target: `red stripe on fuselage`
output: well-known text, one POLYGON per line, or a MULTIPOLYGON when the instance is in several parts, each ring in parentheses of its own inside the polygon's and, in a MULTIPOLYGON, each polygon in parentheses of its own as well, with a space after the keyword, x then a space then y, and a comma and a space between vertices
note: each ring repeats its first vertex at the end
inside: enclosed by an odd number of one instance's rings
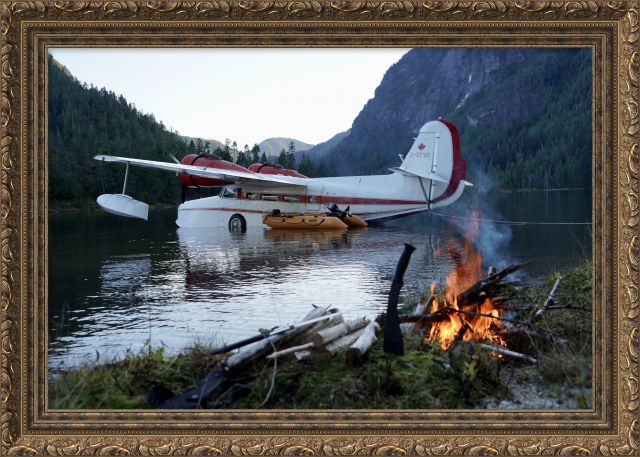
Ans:
POLYGON ((425 201, 419 200, 399 200, 391 199, 369 198, 349 197, 327 196, 318 196, 316 199, 316 203, 324 204, 334 202, 332 203, 347 205, 345 204, 360 205, 374 204, 395 205, 406 205, 425 204, 425 201))
MULTIPOLYGON (((305 205, 323 204, 332 203, 346 205, 424 205, 426 201, 420 200, 406 200, 384 199, 368 198, 348 197, 326 196, 318 196, 316 201, 313 203, 306 203, 305 205)), ((248 210, 237 208, 183 208, 183 210, 214 210, 233 211, 256 212, 260 213, 264 211, 254 210, 248 210)), ((276 205, 283 202, 272 201, 273 204, 276 205)), ((296 204, 303 204, 301 203, 293 203, 296 204)))
POLYGON ((219 211, 238 212, 251 213, 264 214, 268 214, 270 210, 252 210, 248 209, 230 208, 181 208, 180 211, 219 211))

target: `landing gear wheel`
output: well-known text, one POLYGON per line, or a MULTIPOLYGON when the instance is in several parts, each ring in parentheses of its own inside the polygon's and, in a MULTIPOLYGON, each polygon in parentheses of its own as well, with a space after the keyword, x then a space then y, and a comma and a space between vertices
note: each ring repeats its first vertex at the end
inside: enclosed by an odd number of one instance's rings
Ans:
POLYGON ((240 214, 233 214, 229 220, 228 225, 229 231, 233 233, 246 233, 246 221, 244 217, 240 214))

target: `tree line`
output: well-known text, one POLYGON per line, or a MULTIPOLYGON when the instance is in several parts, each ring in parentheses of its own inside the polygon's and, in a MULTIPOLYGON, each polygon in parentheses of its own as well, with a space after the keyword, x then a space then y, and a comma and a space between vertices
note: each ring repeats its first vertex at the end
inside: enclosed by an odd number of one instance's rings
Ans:
MULTIPOLYGON (((48 183, 49 203, 52 208, 68 206, 79 207, 95 207, 95 198, 102 193, 116 193, 122 190, 125 166, 121 164, 102 163, 93 159, 94 155, 105 154, 164 161, 170 160, 172 155, 179 159, 190 153, 211 154, 246 167, 253 163, 267 163, 271 160, 284 168, 296 169, 295 146, 292 141, 287 149, 282 149, 277 157, 268 157, 257 144, 250 148, 246 145, 240 150, 235 142, 227 139, 222 147, 211 148, 211 144, 201 140, 185 142, 179 134, 167 128, 151 114, 144 113, 123 97, 105 89, 81 83, 71 75, 65 67, 49 56, 48 63, 48 150, 49 179, 48 183)), ((177 203, 180 199, 180 183, 162 171, 149 169, 129 171, 127 192, 140 200, 150 203, 177 203)), ((313 177, 326 168, 319 167, 304 154, 298 168, 301 173, 313 177)))

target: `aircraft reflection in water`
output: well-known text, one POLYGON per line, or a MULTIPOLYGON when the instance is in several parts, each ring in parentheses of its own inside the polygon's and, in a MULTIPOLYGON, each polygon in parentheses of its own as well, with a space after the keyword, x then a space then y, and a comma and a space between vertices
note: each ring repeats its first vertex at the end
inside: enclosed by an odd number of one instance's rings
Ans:
POLYGON ((304 314, 310 305, 336 304, 336 294, 340 294, 346 303, 351 298, 361 303, 365 297, 369 298, 365 284, 376 284, 379 273, 374 264, 367 260, 355 261, 348 253, 351 242, 363 232, 351 230, 342 232, 330 231, 265 230, 238 235, 221 230, 180 228, 177 232, 185 264, 185 298, 189 300, 202 300, 215 294, 230 295, 239 302, 237 312, 246 314, 254 299, 257 312, 270 314, 274 312, 280 312, 282 317, 295 317, 297 312, 304 314), (266 301, 272 301, 275 308, 262 309, 266 301))

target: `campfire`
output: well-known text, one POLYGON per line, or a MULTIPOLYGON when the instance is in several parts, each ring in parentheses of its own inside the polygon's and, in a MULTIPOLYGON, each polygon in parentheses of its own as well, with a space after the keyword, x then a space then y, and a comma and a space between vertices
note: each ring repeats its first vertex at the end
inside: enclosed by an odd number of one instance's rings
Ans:
POLYGON ((562 343, 562 339, 549 334, 534 323, 552 304, 557 283, 544 305, 528 304, 521 303, 522 285, 506 277, 520 269, 522 265, 511 265, 499 271, 492 267, 484 269, 482 255, 474 245, 480 228, 478 214, 472 214, 470 218, 474 223, 467 226, 462 240, 451 241, 436 251, 436 255, 446 255, 452 260, 452 268, 441 282, 434 281, 412 315, 400 317, 402 333, 421 334, 425 340, 435 342, 443 349, 449 349, 461 341, 471 342, 485 349, 491 350, 498 357, 509 356, 535 363, 534 357, 514 351, 511 346, 519 341, 535 338, 562 343))
POLYGON ((444 290, 436 295, 436 280, 431 285, 430 290, 431 294, 427 306, 432 316, 441 316, 442 320, 434 319, 426 336, 428 340, 437 341, 442 349, 448 349, 454 341, 487 340, 505 347, 507 345, 497 332, 502 326, 502 322, 496 318, 500 318, 501 310, 495 306, 493 297, 481 292, 462 295, 464 291, 469 291, 483 279, 482 268, 482 256, 473 246, 472 241, 466 240, 462 250, 457 247, 455 243, 449 243, 445 249, 453 261, 455 268, 446 275, 444 290))
POLYGON ((498 271, 492 267, 484 269, 482 255, 475 247, 475 240, 479 230, 479 216, 470 218, 477 223, 468 226, 463 241, 451 241, 437 251, 435 255, 447 255, 452 261, 452 269, 445 276, 444 281, 434 281, 411 315, 404 315, 399 318, 402 334, 420 334, 425 340, 435 342, 444 350, 450 349, 459 342, 465 341, 492 352, 498 358, 509 357, 536 364, 536 358, 517 350, 529 348, 531 342, 536 341, 540 344, 552 343, 558 347, 566 346, 567 341, 561 337, 551 334, 537 323, 549 309, 578 309, 590 311, 583 307, 566 304, 555 304, 555 295, 560 282, 558 278, 544 303, 523 303, 523 292, 525 288, 520 282, 506 278, 523 266, 515 264, 498 271))

